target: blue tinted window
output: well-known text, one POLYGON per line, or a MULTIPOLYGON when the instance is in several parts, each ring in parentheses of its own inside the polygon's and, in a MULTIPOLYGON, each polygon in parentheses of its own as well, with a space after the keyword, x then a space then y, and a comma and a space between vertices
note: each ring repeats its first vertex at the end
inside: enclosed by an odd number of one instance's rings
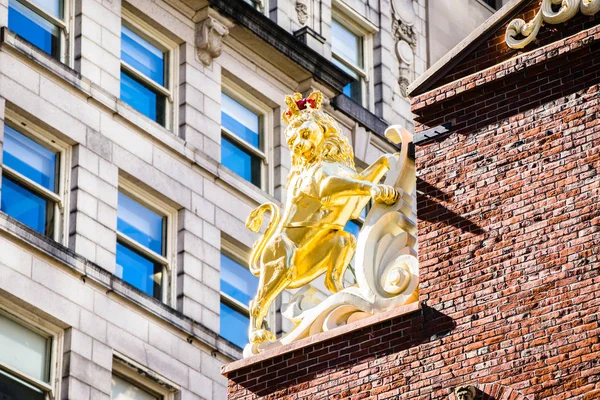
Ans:
POLYGON ((221 149, 222 153, 221 163, 238 175, 257 186, 261 186, 261 179, 260 175, 261 171, 261 160, 257 157, 249 153, 245 150, 228 139, 224 136, 222 136, 222 145, 221 149))
POLYGON ((8 178, 4 175, 2 183, 1 210, 9 215, 42 234, 47 235, 52 235, 52 219, 54 211, 54 204, 42 198, 8 178))
POLYGON ((10 29, 23 38, 53 57, 59 58, 60 38, 60 29, 56 26, 43 18, 39 15, 16 0, 9 0, 9 6, 8 25, 10 29))
POLYGON ((161 299, 161 288, 163 266, 149 260, 121 243, 117 243, 116 262, 116 270, 115 275, 135 287, 151 296, 161 299))
POLYGON ((249 318, 227 305, 228 304, 221 303, 220 314, 220 328, 221 336, 233 343, 242 348, 248 343, 248 338, 249 318))
POLYGON ((349 75, 355 79, 343 88, 343 94, 349 97, 359 104, 362 102, 361 89, 361 84, 360 77, 357 73, 340 61, 335 58, 332 58, 333 63, 349 75))
POLYGON ((126 71, 121 71, 121 78, 120 99, 141 113, 165 127, 165 108, 166 100, 165 96, 157 93, 146 85, 130 75, 126 71))
POLYGON ((52 16, 58 19, 63 19, 63 0, 28 0, 52 16))
POLYGON ((363 220, 366 219, 367 216, 369 211, 370 211, 371 206, 370 202, 368 205, 363 208, 360 214, 360 216, 363 220))
POLYGON ((361 52, 362 42, 361 38, 350 31, 336 21, 332 20, 331 28, 332 38, 332 51, 338 54, 351 63, 359 67, 362 67, 362 61, 361 52))
POLYGON ((247 306, 256 293, 258 282, 258 278, 252 275, 249 270, 225 255, 221 254, 221 291, 226 294, 239 301, 247 306))
POLYGON ((140 244, 150 249, 159 254, 164 255, 163 237, 164 235, 164 218, 138 203, 119 191, 118 200, 118 216, 117 227, 118 231, 126 235, 140 244))
POLYGON ((157 48, 126 27, 122 25, 122 33, 121 56, 122 60, 152 80, 161 85, 165 86, 165 54, 157 48))
POLYGON ((6 124, 5 129, 3 156, 4 164, 8 166, 21 174, 51 191, 56 191, 56 154, 18 132, 6 124))
POLYGON ((259 137, 260 125, 259 116, 237 102, 230 97, 223 93, 221 106, 222 112, 222 126, 237 136, 258 149, 260 145, 260 135, 259 137))
POLYGON ((361 227, 360 223, 354 220, 350 220, 346 225, 344 228, 344 230, 352 234, 356 237, 357 237, 361 227))

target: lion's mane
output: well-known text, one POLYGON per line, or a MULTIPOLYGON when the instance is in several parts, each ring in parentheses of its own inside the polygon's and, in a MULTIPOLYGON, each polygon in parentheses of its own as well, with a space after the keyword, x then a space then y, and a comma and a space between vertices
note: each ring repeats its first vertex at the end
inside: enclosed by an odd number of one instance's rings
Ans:
MULTIPOLYGON (((302 119, 303 121, 314 120, 324 133, 324 139, 321 143, 315 150, 315 157, 308 161, 303 158, 296 155, 292 152, 291 169, 289 174, 287 183, 289 184, 292 178, 306 170, 312 166, 323 161, 332 162, 336 162, 355 170, 354 156, 352 147, 349 143, 348 139, 344 136, 335 119, 323 111, 312 109, 304 111, 297 119, 302 119)), ((291 125, 286 129, 292 129, 291 125)))

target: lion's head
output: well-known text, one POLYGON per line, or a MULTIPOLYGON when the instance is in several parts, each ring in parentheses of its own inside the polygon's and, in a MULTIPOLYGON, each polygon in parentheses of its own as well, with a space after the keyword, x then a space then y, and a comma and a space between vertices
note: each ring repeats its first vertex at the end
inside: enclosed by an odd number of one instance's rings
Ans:
POLYGON ((292 165, 288 180, 292 177, 313 165, 322 161, 337 162, 355 170, 353 150, 334 118, 321 110, 322 94, 317 90, 305 99, 298 93, 293 96, 286 96, 286 102, 289 108, 284 112, 283 119, 288 125, 285 131, 286 140, 292 155, 292 165))

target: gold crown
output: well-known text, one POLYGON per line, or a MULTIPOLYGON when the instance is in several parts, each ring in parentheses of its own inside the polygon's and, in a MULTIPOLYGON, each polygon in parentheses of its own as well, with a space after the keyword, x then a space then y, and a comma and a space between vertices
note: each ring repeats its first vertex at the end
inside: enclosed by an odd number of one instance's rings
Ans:
POLYGON ((303 98, 301 93, 296 93, 291 96, 287 95, 285 99, 288 109, 283 113, 282 117, 285 123, 289 124, 306 110, 320 110, 323 102, 323 94, 317 90, 311 93, 307 98, 303 98))

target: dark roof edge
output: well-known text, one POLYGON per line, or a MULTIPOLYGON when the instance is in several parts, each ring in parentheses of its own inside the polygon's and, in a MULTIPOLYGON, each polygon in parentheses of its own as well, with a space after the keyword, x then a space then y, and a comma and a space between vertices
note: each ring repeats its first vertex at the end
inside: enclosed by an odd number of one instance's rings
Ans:
POLYGON ((248 29, 294 62, 307 70, 319 81, 331 87, 338 93, 342 92, 344 86, 350 83, 353 79, 330 61, 300 41, 293 35, 273 21, 243 1, 221 0, 209 0, 210 6, 229 17, 240 25, 248 29))
MULTIPOLYGON (((388 140, 385 135, 385 131, 390 126, 386 122, 344 94, 341 94, 331 99, 331 106, 346 115, 355 120, 358 124, 363 126, 396 148, 400 148, 400 145, 397 145, 388 140)), ((414 143, 409 148, 409 157, 414 160, 414 143)))
POLYGON ((412 82, 408 89, 408 96, 413 97, 422 94, 430 90, 434 84, 460 62, 476 47, 488 38, 496 30, 494 29, 507 21, 518 7, 532 0, 511 0, 482 24, 425 72, 412 82))

